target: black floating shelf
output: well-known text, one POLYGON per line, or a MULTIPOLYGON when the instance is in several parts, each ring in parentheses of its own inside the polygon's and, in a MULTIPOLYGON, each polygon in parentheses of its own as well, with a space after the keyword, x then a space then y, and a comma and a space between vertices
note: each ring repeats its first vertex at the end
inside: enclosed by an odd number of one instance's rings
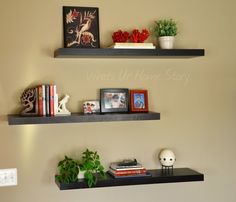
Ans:
MULTIPOLYGON (((174 170, 173 168, 173 173, 169 172, 164 172, 160 169, 154 170, 148 170, 148 172, 150 172, 152 176, 148 177, 142 177, 128 178, 116 179, 107 174, 105 179, 100 179, 98 180, 96 186, 93 188, 104 187, 120 186, 135 185, 147 184, 168 183, 186 182, 195 181, 204 181, 204 175, 198 172, 188 168, 175 168, 174 170)), ((80 180, 79 182, 69 184, 56 182, 60 190, 88 188, 87 184, 84 180, 80 180)))
POLYGON ((70 116, 62 116, 46 117, 48 116, 42 117, 37 116, 31 117, 25 117, 18 115, 8 115, 8 124, 10 125, 14 125, 35 124, 54 124, 69 123, 73 123, 94 122, 102 122, 123 121, 132 121, 153 120, 160 120, 160 113, 153 112, 150 112, 146 113, 121 113, 113 114, 115 113, 109 114, 97 114, 85 115, 81 113, 75 113, 70 116))
POLYGON ((204 49, 123 49, 101 48, 59 48, 61 49, 57 49, 54 53, 54 57, 57 58, 165 58, 167 57, 180 58, 204 56, 204 49))

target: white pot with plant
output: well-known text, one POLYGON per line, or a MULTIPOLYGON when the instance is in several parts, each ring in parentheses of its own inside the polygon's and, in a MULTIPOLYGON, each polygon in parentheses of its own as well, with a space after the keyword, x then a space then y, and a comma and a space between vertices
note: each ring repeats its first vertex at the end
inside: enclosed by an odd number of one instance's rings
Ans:
POLYGON ((173 49, 174 47, 174 43, 175 37, 177 34, 177 27, 176 22, 171 19, 165 19, 163 20, 159 20, 155 22, 154 31, 155 36, 158 37, 159 43, 160 48, 165 49, 173 49))

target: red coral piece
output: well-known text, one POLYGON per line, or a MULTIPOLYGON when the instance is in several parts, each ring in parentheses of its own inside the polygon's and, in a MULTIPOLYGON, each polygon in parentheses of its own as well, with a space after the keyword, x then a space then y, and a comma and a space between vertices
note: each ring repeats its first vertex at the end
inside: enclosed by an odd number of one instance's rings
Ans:
POLYGON ((125 31, 124 32, 121 30, 117 30, 119 31, 114 32, 112 36, 113 41, 114 43, 117 42, 127 42, 129 38, 129 33, 125 31))
POLYGON ((138 31, 140 30, 134 29, 131 36, 130 35, 130 40, 135 43, 142 43, 148 38, 150 34, 148 30, 147 29, 143 29, 141 33, 138 31))

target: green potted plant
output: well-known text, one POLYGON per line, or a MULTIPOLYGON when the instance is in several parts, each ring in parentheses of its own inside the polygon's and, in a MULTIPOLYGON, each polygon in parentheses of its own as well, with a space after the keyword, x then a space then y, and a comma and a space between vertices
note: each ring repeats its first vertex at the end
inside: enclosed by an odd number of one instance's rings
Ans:
POLYGON ((58 163, 58 167, 59 173, 60 174, 56 175, 56 180, 61 183, 67 183, 65 184, 73 183, 78 181, 79 167, 79 161, 73 159, 66 156, 65 156, 64 160, 63 160, 58 163))
POLYGON ((173 49, 175 37, 177 34, 177 26, 175 21, 171 19, 165 19, 161 20, 155 21, 154 30, 153 28, 154 34, 157 38, 158 36, 160 48, 165 49, 173 49))
POLYGON ((104 167, 101 165, 100 158, 97 152, 91 151, 87 149, 83 153, 82 160, 80 163, 80 172, 84 172, 84 178, 87 183, 89 187, 96 185, 98 177, 100 176, 103 177, 105 176, 104 167))

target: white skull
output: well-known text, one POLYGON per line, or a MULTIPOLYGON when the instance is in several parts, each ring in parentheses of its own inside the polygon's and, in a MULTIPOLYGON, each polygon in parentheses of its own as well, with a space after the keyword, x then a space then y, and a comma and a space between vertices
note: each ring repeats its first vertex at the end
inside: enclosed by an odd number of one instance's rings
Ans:
POLYGON ((168 149, 165 149, 161 150, 161 151, 159 155, 159 159, 162 166, 168 166, 166 167, 170 166, 173 166, 174 163, 176 159, 175 160, 175 156, 173 152, 174 151, 172 151, 168 149))

